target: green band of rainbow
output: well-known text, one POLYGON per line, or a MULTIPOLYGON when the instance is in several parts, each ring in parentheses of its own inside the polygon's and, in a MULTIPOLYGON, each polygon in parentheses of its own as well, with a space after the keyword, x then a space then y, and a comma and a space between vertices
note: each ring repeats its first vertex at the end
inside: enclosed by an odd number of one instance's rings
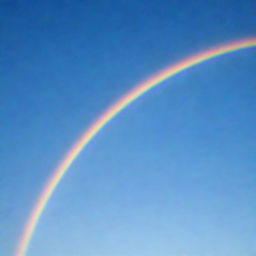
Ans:
POLYGON ((55 189, 63 177, 79 154, 88 144, 99 131, 120 112, 146 92, 157 86, 162 82, 185 70, 203 62, 228 53, 256 46, 256 37, 255 37, 245 39, 228 43, 217 47, 211 48, 207 50, 191 56, 173 65, 172 65, 150 77, 146 80, 136 86, 132 90, 125 94, 115 102, 100 115, 82 135, 67 153, 54 171, 52 175, 46 183, 33 208, 30 215, 27 220, 22 233, 16 250, 13 256, 25 256, 29 243, 42 213, 55 189))

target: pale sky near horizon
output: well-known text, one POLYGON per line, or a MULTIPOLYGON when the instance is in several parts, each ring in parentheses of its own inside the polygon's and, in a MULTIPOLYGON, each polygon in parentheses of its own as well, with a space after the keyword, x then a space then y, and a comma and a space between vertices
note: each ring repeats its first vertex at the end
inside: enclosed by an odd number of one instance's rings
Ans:
MULTIPOLYGON (((217 256, 256 256, 256 139, 255 135, 256 89, 256 49, 248 49, 217 58, 189 70, 166 82, 134 103, 105 128, 79 157, 56 190, 45 211, 32 239, 27 256, 217 256)), ((239 0, 157 1, 114 0, 104 1, 53 0, 37 1, 6 0, 0 2, 0 135, 0 256, 11 256, 25 221, 42 186, 60 159, 85 128, 106 107, 135 84, 170 64, 198 51, 215 45, 245 37, 256 36, 256 2, 239 0)))

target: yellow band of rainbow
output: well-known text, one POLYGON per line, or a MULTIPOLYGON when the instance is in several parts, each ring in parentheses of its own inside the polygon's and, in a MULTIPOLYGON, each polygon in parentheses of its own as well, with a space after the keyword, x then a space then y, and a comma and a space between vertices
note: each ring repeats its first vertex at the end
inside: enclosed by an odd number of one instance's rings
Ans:
POLYGON ((67 153, 54 171, 52 175, 46 183, 28 218, 21 235, 14 256, 25 256, 28 246, 34 231, 41 215, 56 187, 79 154, 88 144, 99 131, 120 112, 124 109, 131 103, 137 99, 142 95, 151 89, 157 86, 162 82, 187 69, 211 59, 228 53, 256 46, 256 37, 252 37, 241 40, 235 41, 200 52, 166 68, 145 80, 144 82, 140 83, 121 97, 103 112, 84 132, 67 153))

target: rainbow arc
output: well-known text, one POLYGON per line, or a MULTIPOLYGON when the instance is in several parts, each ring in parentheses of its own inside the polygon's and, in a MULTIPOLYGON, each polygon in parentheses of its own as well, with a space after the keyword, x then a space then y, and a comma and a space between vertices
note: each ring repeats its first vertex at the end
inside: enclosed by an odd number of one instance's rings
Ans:
POLYGON ((129 106, 130 104, 150 90, 160 85, 164 81, 199 64, 220 56, 243 49, 247 49, 252 47, 256 47, 256 37, 251 37, 221 45, 195 54, 176 63, 166 68, 150 77, 143 82, 138 84, 132 89, 121 97, 109 107, 87 128, 79 139, 75 143, 60 162, 47 182, 42 190, 26 222, 18 243, 14 256, 25 256, 34 231, 35 231, 38 222, 51 196, 65 174, 70 168, 72 164, 82 151, 103 128, 123 110, 129 106))

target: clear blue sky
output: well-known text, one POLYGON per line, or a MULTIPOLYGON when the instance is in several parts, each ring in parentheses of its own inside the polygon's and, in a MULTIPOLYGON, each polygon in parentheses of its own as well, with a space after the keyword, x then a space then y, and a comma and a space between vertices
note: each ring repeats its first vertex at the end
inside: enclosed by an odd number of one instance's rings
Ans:
MULTIPOLYGON (((87 150, 83 152, 54 194, 33 237, 27 256, 208 256, 256 256, 256 139, 255 135, 256 121, 256 49, 250 49, 219 58, 179 75, 134 103, 100 133, 87 150)), ((0 0, 0 187, 0 255, 7 256, 11 254, 29 212, 42 186, 59 160, 84 129, 102 110, 136 83, 164 67, 194 52, 224 42, 255 35, 256 27, 256 2, 252 0, 200 0, 196 1, 180 0, 147 1, 129 0, 44 0, 0 0)))

